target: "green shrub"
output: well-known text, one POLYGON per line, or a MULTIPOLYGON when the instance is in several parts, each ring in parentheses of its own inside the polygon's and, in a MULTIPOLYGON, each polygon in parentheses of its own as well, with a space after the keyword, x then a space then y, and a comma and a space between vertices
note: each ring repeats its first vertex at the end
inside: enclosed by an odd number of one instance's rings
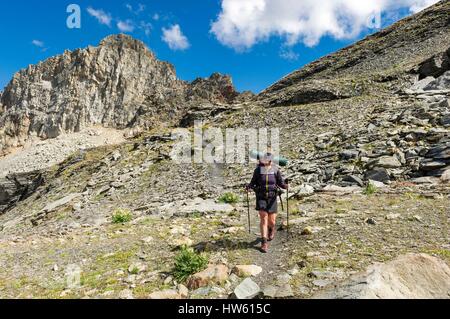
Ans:
POLYGON ((226 193, 219 197, 219 202, 229 204, 233 204, 238 202, 239 200, 239 196, 233 193, 226 193))
POLYGON ((190 276, 207 268, 208 263, 208 259, 204 256, 195 252, 192 248, 190 248, 183 246, 180 252, 175 258, 175 267, 173 273, 176 280, 180 282, 185 282, 189 276, 190 276))
POLYGON ((377 188, 373 183, 369 182, 364 191, 364 194, 368 196, 372 195, 376 193, 378 189, 377 188))
POLYGON ((189 217, 194 218, 200 218, 204 215, 202 213, 198 211, 195 211, 191 213, 189 217))
POLYGON ((134 275, 138 275, 139 273, 139 269, 136 267, 135 267, 131 269, 130 274, 134 275))
POLYGON ((112 222, 115 224, 123 224, 131 221, 132 219, 132 215, 130 211, 122 209, 119 209, 113 214, 112 218, 112 222))

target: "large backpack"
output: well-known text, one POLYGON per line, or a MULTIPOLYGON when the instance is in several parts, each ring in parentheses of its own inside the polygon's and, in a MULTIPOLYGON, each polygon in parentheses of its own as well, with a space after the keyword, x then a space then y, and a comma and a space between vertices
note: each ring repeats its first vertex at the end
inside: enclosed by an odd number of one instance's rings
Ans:
POLYGON ((270 198, 275 197, 278 195, 277 177, 279 170, 277 166, 273 166, 267 169, 265 166, 261 166, 257 169, 259 169, 259 173, 258 186, 256 190, 257 195, 260 197, 270 198))

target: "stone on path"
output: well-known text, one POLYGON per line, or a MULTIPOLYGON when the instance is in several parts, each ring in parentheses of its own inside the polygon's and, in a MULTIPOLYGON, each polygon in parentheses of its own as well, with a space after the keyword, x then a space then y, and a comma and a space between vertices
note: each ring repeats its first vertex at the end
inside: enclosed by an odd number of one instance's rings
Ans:
POLYGON ((232 272, 235 274, 240 277, 255 277, 259 275, 263 270, 262 268, 256 265, 239 265, 235 266, 232 272))
POLYGON ((259 286, 254 281, 249 278, 247 278, 234 290, 234 294, 237 299, 253 299, 257 297, 261 292, 261 290, 259 286))
POLYGON ((265 297, 271 299, 277 299, 290 298, 294 297, 294 292, 293 294, 292 288, 290 284, 284 284, 280 286, 269 286, 265 288, 263 292, 264 296, 265 297))
POLYGON ((207 269, 194 275, 189 279, 188 286, 189 289, 194 290, 203 287, 210 286, 216 284, 220 285, 227 281, 229 276, 229 272, 228 268, 224 265, 210 265, 207 269))

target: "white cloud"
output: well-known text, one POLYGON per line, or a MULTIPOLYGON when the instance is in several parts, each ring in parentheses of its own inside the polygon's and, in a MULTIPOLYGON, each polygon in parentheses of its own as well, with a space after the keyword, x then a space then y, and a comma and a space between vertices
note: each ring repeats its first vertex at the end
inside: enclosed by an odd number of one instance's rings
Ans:
POLYGON ((144 21, 141 21, 140 24, 139 28, 143 30, 146 36, 150 36, 151 32, 151 31, 153 27, 151 23, 148 23, 144 21))
POLYGON ((166 43, 167 43, 170 49, 175 50, 185 50, 190 47, 190 44, 187 38, 182 32, 180 26, 176 24, 167 29, 166 28, 162 28, 163 33, 162 40, 166 43))
POLYGON ((439 1, 436 0, 320 0, 222 0, 222 10, 216 20, 211 27, 211 31, 221 43, 240 51, 248 49, 260 42, 268 40, 271 36, 277 36, 283 38, 287 46, 291 46, 301 42, 310 47, 317 45, 321 38, 328 35, 336 39, 351 39, 356 37, 365 29, 373 29, 373 18, 383 12, 389 12, 403 8, 407 8, 412 12, 416 12, 439 1))
POLYGON ((132 21, 130 20, 123 21, 119 20, 117 24, 118 29, 122 32, 133 32, 135 28, 135 27, 132 21))
POLYGON ((415 13, 419 12, 430 6, 434 4, 439 1, 433 0, 418 0, 416 1, 410 1, 415 3, 410 5, 410 12, 415 13))
POLYGON ((153 20, 158 21, 160 19, 160 15, 157 13, 155 13, 152 18, 153 20))
POLYGON ((39 48, 41 52, 46 52, 48 48, 46 47, 44 42, 40 40, 36 40, 36 39, 31 42, 35 47, 39 48))
POLYGON ((100 9, 93 9, 92 7, 88 7, 87 10, 89 14, 97 19, 100 24, 106 25, 110 27, 112 19, 111 14, 107 13, 104 11, 100 9))
POLYGON ((33 45, 38 47, 40 48, 44 48, 45 46, 44 42, 39 40, 33 40, 32 43, 33 45))
POLYGON ((138 4, 138 8, 137 9, 133 9, 135 8, 130 4, 128 3, 125 5, 128 10, 132 13, 136 15, 138 15, 144 11, 145 11, 146 6, 142 4, 138 4))
POLYGON ((284 48, 280 50, 280 57, 286 60, 291 61, 297 61, 299 58, 299 54, 293 51, 292 48, 284 48))

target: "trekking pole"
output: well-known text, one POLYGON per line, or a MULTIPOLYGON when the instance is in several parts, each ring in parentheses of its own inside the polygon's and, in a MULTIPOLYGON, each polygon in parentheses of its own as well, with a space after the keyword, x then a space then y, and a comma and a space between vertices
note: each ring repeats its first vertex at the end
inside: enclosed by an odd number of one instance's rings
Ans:
POLYGON ((284 205, 282 197, 282 193, 280 192, 278 196, 280 200, 282 210, 284 213, 284 205))
POLYGON ((249 191, 247 188, 246 192, 247 190, 247 200, 248 216, 248 222, 249 230, 249 234, 251 234, 251 222, 250 205, 249 195, 249 191))
POLYGON ((289 214, 290 214, 289 211, 289 181, 290 180, 286 179, 286 184, 288 185, 287 190, 287 231, 288 241, 290 238, 290 234, 289 217, 290 217, 289 214))

